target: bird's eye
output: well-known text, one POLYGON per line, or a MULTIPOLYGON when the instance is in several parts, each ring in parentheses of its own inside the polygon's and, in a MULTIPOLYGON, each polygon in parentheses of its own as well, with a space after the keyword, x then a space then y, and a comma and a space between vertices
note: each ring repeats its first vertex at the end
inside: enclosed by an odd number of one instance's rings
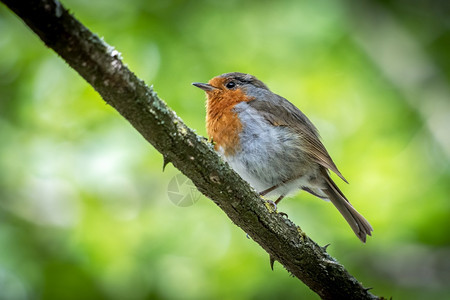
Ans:
POLYGON ((232 81, 229 82, 225 85, 227 89, 231 89, 235 87, 236 85, 236 83, 232 81))

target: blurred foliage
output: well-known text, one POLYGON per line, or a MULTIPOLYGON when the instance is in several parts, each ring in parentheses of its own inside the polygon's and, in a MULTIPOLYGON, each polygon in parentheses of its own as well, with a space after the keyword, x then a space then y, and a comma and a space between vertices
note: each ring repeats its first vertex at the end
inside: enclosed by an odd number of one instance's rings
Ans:
MULTIPOLYGON (((231 71, 248 72, 263 80, 273 91, 284 96, 303 110, 319 128, 330 153, 351 185, 339 184, 355 206, 374 225, 374 236, 362 245, 335 209, 329 204, 302 193, 283 201, 280 207, 315 240, 321 244, 331 243, 329 251, 376 294, 397 299, 442 299, 450 297, 450 200, 450 6, 448 1, 223 1, 65 0, 64 4, 84 24, 120 51, 129 67, 156 90, 188 125, 204 136, 204 94, 189 84, 231 71)), ((269 269, 269 256, 238 228, 210 201, 204 198, 186 207, 174 204, 168 197, 168 184, 179 172, 169 165, 162 174, 162 157, 117 113, 103 102, 93 89, 51 51, 12 13, 0 4, 0 299, 318 299, 316 295, 276 263, 274 272, 269 269)))

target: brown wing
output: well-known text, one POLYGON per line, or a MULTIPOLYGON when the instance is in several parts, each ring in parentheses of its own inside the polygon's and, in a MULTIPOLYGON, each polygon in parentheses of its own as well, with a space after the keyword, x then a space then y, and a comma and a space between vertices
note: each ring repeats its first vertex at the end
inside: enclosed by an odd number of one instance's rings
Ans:
POLYGON ((288 126, 296 131, 303 141, 303 149, 314 161, 336 173, 341 179, 347 183, 347 181, 339 171, 322 143, 318 132, 316 128, 311 122, 299 109, 286 99, 278 95, 269 92, 263 96, 265 97, 259 97, 247 103, 259 112, 266 119, 275 126, 288 126), (258 100, 262 98, 268 100, 258 100))

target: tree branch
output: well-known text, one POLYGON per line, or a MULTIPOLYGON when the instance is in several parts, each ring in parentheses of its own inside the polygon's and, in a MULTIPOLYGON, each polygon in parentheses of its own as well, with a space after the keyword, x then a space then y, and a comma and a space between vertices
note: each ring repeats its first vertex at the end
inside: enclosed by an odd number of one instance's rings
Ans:
POLYGON ((136 128, 164 157, 165 162, 169 161, 190 179, 204 195, 211 199, 226 213, 228 217, 288 270, 324 299, 380 299, 370 293, 333 258, 325 252, 325 248, 319 246, 302 232, 293 222, 279 214, 270 210, 248 184, 223 162, 204 138, 197 135, 178 118, 156 94, 153 90, 131 72, 122 62, 119 53, 87 29, 78 21, 56 0, 1 0, 13 11, 51 48, 58 54, 90 84, 101 96, 136 128))

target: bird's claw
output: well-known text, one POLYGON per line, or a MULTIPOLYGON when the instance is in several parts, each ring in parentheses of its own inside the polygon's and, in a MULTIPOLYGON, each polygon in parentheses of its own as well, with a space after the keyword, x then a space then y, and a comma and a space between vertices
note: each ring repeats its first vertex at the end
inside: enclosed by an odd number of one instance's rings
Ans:
POLYGON ((277 212, 277 206, 275 202, 271 200, 265 200, 265 205, 266 207, 269 211, 271 213, 277 212))
POLYGON ((288 218, 288 214, 287 214, 283 212, 277 212, 283 217, 288 218))

